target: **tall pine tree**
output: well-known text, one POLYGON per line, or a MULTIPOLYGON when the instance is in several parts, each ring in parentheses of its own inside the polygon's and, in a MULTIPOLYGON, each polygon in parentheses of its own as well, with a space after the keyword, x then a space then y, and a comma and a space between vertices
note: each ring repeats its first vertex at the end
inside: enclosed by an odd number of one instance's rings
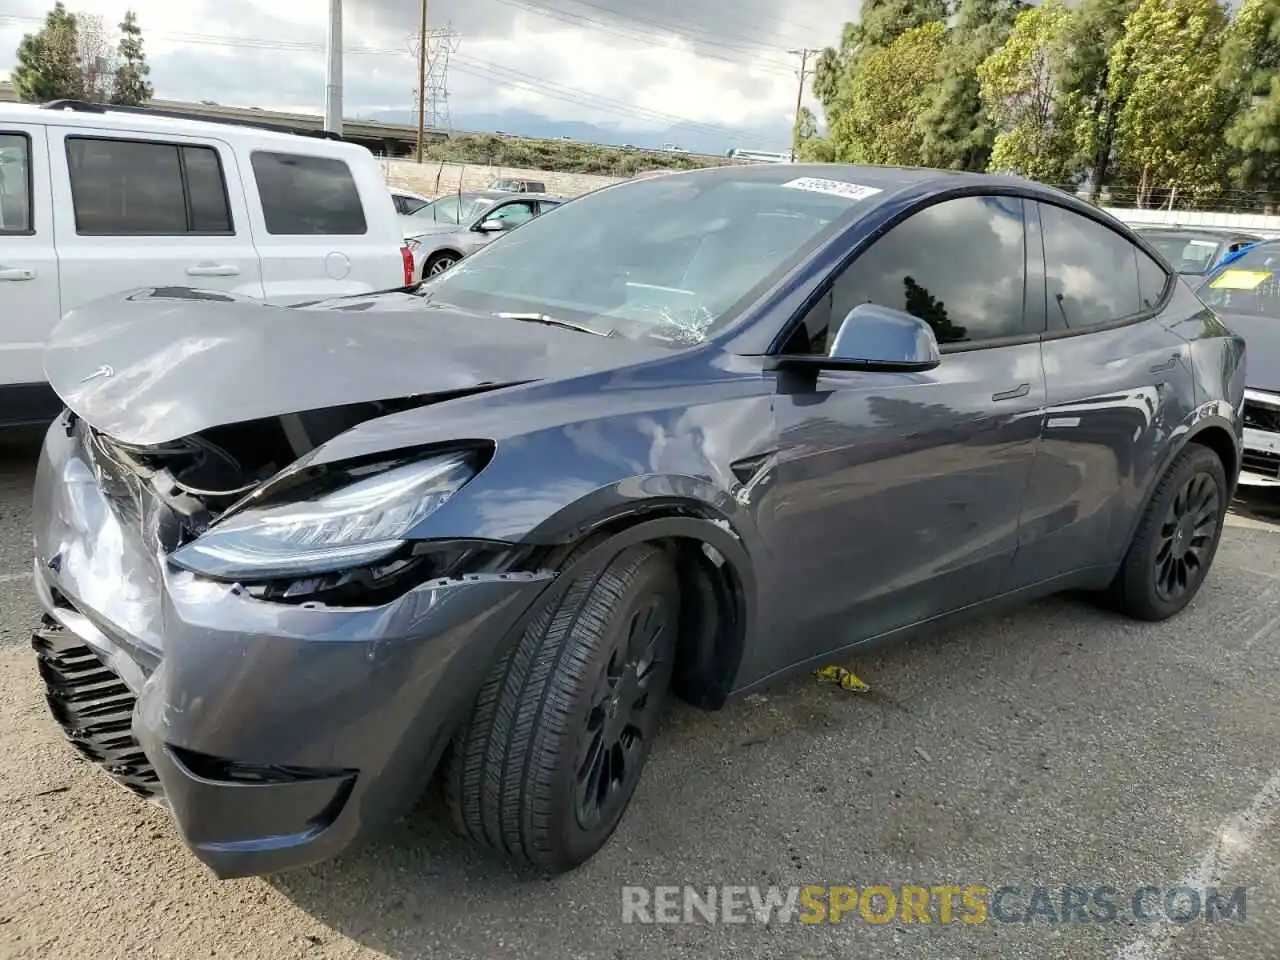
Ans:
POLYGON ((142 35, 134 11, 128 10, 120 25, 121 37, 118 47, 120 62, 114 74, 110 99, 111 104, 136 106, 146 103, 153 95, 153 87, 147 79, 150 69, 144 56, 142 35))
POLYGON ((940 168, 981 171, 987 168, 996 131, 981 103, 977 67, 1005 42, 1019 11, 1025 7, 1023 0, 960 0, 955 24, 951 30, 939 69, 939 77, 932 101, 920 120, 923 134, 922 159, 926 165, 940 168))
POLYGON ((1124 35, 1126 18, 1138 7, 1138 0, 1081 0, 1072 20, 1070 33, 1063 48, 1067 52, 1057 68, 1060 89, 1066 92, 1062 106, 1064 115, 1073 121, 1077 148, 1076 166, 1083 172, 1090 187, 1090 198, 1097 203, 1112 171, 1114 146, 1119 115, 1124 105, 1109 77, 1111 52, 1124 35))
POLYGON ((1231 151, 1230 178, 1233 186, 1243 190, 1263 192, 1273 201, 1280 193, 1280 0, 1245 0, 1229 29, 1223 48, 1218 80, 1230 109, 1224 111, 1225 137, 1231 151))

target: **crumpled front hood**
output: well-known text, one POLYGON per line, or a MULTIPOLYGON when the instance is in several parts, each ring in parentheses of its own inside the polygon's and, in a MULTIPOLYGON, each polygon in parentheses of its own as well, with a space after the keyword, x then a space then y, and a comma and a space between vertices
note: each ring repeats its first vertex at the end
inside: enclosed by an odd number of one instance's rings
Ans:
POLYGON ((45 372, 52 387, 72 411, 110 436, 129 444, 159 444, 219 425, 367 401, 426 395, 579 375, 638 362, 665 353, 662 347, 617 337, 606 338, 538 324, 433 308, 409 293, 383 293, 293 307, 269 305, 248 298, 184 288, 153 288, 95 301, 69 313, 53 331, 44 355, 45 372))

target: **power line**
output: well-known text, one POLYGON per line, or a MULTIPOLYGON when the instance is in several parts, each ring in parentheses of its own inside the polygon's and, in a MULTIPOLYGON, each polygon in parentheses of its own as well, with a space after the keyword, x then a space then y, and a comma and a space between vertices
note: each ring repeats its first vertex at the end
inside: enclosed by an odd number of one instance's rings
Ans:
MULTIPOLYGON (((733 51, 739 49, 708 41, 669 29, 644 31, 608 23, 592 17, 543 6, 530 0, 495 0, 501 3, 520 9, 538 16, 581 27, 585 26, 596 31, 651 45, 655 39, 664 40, 663 46, 675 50, 674 40, 733 51)), ((749 59, 710 52, 703 50, 696 54, 701 57, 739 66, 748 66, 760 71, 779 75, 790 74, 790 70, 778 61, 765 61, 757 54, 751 54, 749 59)))
POLYGON ((633 118, 672 125, 681 125, 695 132, 709 133, 734 139, 740 138, 742 134, 740 130, 705 121, 697 121, 563 86, 506 67, 458 54, 454 69, 484 79, 496 79, 528 85, 537 84, 539 93, 550 98, 596 109, 622 117, 633 118))
MULTIPOLYGON (((631 22, 645 25, 664 34, 676 36, 698 44, 736 51, 759 57, 759 50, 766 50, 776 53, 776 47, 771 44, 729 33, 712 38, 705 36, 699 36, 688 29, 692 25, 685 21, 678 21, 673 24, 629 13, 624 17, 631 22), (736 43, 726 42, 725 38, 740 41, 736 43)), ((581 6, 611 14, 616 12, 592 0, 571 0, 581 6)))

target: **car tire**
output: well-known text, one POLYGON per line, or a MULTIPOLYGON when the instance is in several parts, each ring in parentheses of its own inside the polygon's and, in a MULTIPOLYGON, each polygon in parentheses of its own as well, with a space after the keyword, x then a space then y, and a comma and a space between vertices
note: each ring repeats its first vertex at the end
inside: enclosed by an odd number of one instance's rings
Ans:
POLYGON ((1107 597, 1114 608, 1136 619, 1159 622, 1178 613, 1194 598, 1211 567, 1222 533, 1229 497, 1225 470, 1218 456, 1206 446, 1193 443, 1180 452, 1161 479, 1142 516, 1124 560, 1109 589, 1107 597))
POLYGON ((445 252, 433 254, 424 264, 422 280, 444 272, 455 264, 460 259, 456 254, 445 252))
POLYGON ((642 544, 624 549, 602 566, 576 576, 567 588, 545 600, 482 686, 467 724, 453 742, 445 772, 445 792, 455 826, 469 838, 550 872, 566 872, 590 858, 608 841, 630 801, 651 746, 672 673, 680 611, 679 586, 673 560, 656 545, 642 544))

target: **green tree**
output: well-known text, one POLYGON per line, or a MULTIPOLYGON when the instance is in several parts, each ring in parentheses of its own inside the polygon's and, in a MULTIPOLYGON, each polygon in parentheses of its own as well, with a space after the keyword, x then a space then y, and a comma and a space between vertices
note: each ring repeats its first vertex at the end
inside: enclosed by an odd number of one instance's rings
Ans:
POLYGON ((883 49, 874 49, 859 56, 854 69, 843 81, 841 95, 845 106, 829 124, 829 136, 836 159, 848 162, 901 165, 921 164, 923 133, 920 119, 934 98, 934 87, 946 39, 946 28, 940 21, 906 30, 883 49))
POLYGON ((17 50, 17 64, 12 73, 11 79, 18 99, 27 102, 43 102, 55 99, 78 99, 84 96, 83 76, 78 63, 78 32, 76 15, 67 11, 63 2, 59 0, 47 14, 44 25, 37 33, 24 35, 17 50))
POLYGON ((1226 141, 1231 153, 1230 181, 1239 189, 1265 192, 1273 199, 1280 191, 1280 0, 1245 0, 1229 27, 1223 44, 1219 80, 1227 106, 1223 113, 1226 141))
POLYGON ((1118 164, 1137 180, 1137 206, 1148 205, 1156 189, 1206 191, 1221 185, 1226 146, 1221 134, 1221 112, 1228 108, 1217 80, 1227 23, 1225 13, 1215 0, 1143 0, 1126 21, 1124 34, 1113 50, 1108 67, 1111 101, 1122 104, 1117 116, 1115 143, 1118 164))
POLYGON ((813 93, 822 104, 829 128, 846 104, 844 99, 850 77, 856 72, 859 59, 886 48, 905 32, 929 23, 946 20, 948 12, 945 0, 861 0, 859 23, 845 23, 838 47, 827 47, 819 55, 815 63, 813 93))
POLYGON ((121 37, 118 47, 119 64, 113 78, 110 102, 119 105, 141 105, 150 100, 154 92, 151 83, 147 80, 150 70, 143 51, 143 38, 134 11, 129 10, 120 24, 121 37))
POLYGON ((933 99, 921 118, 923 136, 922 158, 925 165, 947 169, 986 170, 996 132, 981 103, 977 67, 1004 43, 1020 10, 1025 6, 1022 0, 960 0, 955 24, 949 32, 947 43, 939 65, 939 75, 933 99))
POLYGON ((1038 6, 1020 12, 1006 42, 977 68, 982 100, 988 115, 999 132, 994 141, 989 169, 1060 184, 1067 180, 1073 145, 1071 128, 1064 125, 1054 69, 1071 25, 1072 14, 1061 0, 1046 0, 1038 6))
POLYGON ((1075 146, 1074 166, 1084 173, 1093 202, 1098 201, 1111 176, 1116 126, 1123 103, 1115 99, 1117 92, 1111 85, 1109 75, 1112 51, 1123 35, 1127 18, 1137 6, 1138 0, 1081 0, 1069 25, 1068 36, 1062 48, 1061 62, 1054 67, 1058 82, 1063 123, 1072 127, 1075 146))

